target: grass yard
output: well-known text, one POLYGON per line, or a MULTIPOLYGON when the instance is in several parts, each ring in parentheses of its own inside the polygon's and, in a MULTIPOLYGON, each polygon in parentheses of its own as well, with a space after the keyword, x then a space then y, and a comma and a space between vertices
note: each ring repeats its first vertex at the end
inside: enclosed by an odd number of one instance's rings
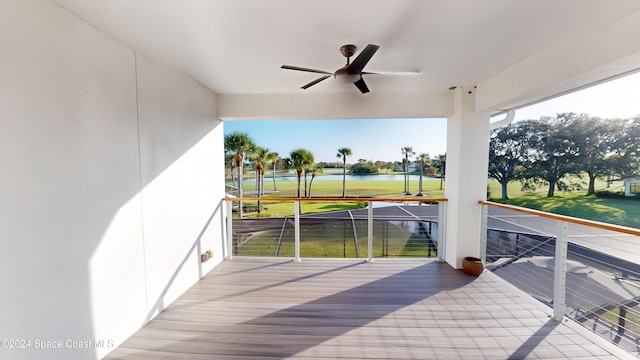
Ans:
MULTIPOLYGON (((534 192, 522 192, 520 182, 511 182, 508 186, 509 200, 504 201, 500 200, 501 190, 500 184, 490 178, 487 190, 490 200, 564 215, 611 223, 640 229, 640 201, 623 199, 600 198, 593 196, 586 196, 586 183, 583 189, 570 192, 556 191, 556 195, 550 199, 546 197, 547 188, 541 188, 534 192)), ((413 195, 403 195, 404 185, 403 180, 347 180, 346 185, 346 197, 381 198, 414 198, 418 190, 418 180, 410 181, 410 191, 413 195)), ((363 202, 339 203, 317 202, 302 204, 302 213, 306 214, 363 208, 367 205, 363 202)), ((313 182, 311 189, 313 197, 342 197, 342 180, 323 180, 322 176, 318 176, 313 182)), ((273 192, 273 183, 266 178, 265 188, 268 198, 289 198, 297 196, 297 181, 277 181, 277 191, 273 192)), ((259 216, 270 217, 292 216, 294 211, 292 202, 282 202, 262 201, 263 211, 259 216)), ((444 190, 440 190, 440 180, 425 179, 423 181, 423 193, 426 198, 444 198, 444 190)), ((255 184, 247 182, 244 186, 245 195, 249 197, 255 196, 255 184)), ((256 203, 251 203, 244 216, 251 217, 258 217, 256 203)), ((621 189, 623 182, 616 182, 607 190, 616 191, 621 189)), ((597 182, 596 189, 605 189, 605 182, 597 182)), ((580 182, 580 179, 572 179, 572 182, 580 182)), ((304 184, 302 184, 302 190, 304 194, 304 184)))
MULTIPOLYGON (((509 184, 509 200, 500 200, 500 185, 494 181, 489 182, 489 191, 493 196, 489 199, 492 201, 575 217, 636 228, 640 228, 640 201, 627 199, 601 198, 594 196, 586 196, 586 189, 569 192, 556 192, 555 196, 550 198, 546 197, 547 189, 545 188, 535 192, 520 192, 520 184, 516 182, 509 184)), ((622 189, 622 182, 613 184, 608 190, 615 191, 622 189)), ((599 183, 596 188, 605 189, 605 183, 599 183)))
MULTIPOLYGON (((403 195, 404 185, 402 180, 349 180, 346 184, 346 196, 352 198, 409 198, 416 199, 415 195, 418 191, 418 181, 410 181, 410 188, 413 195, 403 195)), ((292 216, 294 212, 293 203, 289 201, 261 201, 263 209, 260 215, 257 214, 257 202, 245 202, 245 217, 275 217, 292 216)), ((335 211, 358 209, 366 207, 366 201, 361 202, 305 202, 301 204, 301 214, 308 214, 335 211)), ((323 180, 320 175, 314 181, 311 188, 313 197, 342 197, 342 180, 323 180)), ((297 181, 277 181, 277 192, 273 192, 273 183, 265 182, 265 197, 270 199, 279 198, 283 199, 297 197, 297 181)), ((444 190, 439 190, 440 182, 435 180, 423 180, 423 198, 444 198, 444 190)), ((246 197, 256 197, 255 183, 245 183, 243 189, 246 197)))
MULTIPOLYGON (((346 197, 396 197, 405 196, 403 192, 404 188, 402 180, 348 180, 346 183, 346 197)), ((312 197, 342 197, 342 180, 323 180, 322 176, 318 176, 313 182, 311 189, 311 193, 312 197)), ((297 196, 297 181, 276 181, 277 191, 273 196, 292 197, 297 196)), ((436 180, 423 180, 423 195, 434 198, 443 196, 445 190, 440 190, 440 181, 436 180)), ((243 190, 246 196, 254 196, 256 191, 254 183, 245 182, 243 188, 243 190)), ((418 193, 418 181, 410 180, 410 192, 414 195, 418 193)), ((273 183, 267 181, 265 184, 265 192, 269 193, 273 193, 273 183)), ((304 180, 301 184, 301 193, 304 194, 304 180)))
MULTIPOLYGON (((300 257, 313 257, 354 258, 358 257, 358 247, 360 257, 367 257, 367 226, 365 221, 355 221, 355 237, 353 223, 349 220, 335 220, 320 224, 313 224, 305 225, 303 220, 301 226, 300 257), (356 238, 358 244, 356 248, 356 238)), ((401 257, 410 256, 427 257, 429 253, 426 238, 407 230, 400 224, 394 224, 394 222, 376 221, 374 224, 373 257, 401 257)), ((282 238, 280 242, 281 230, 272 230, 264 231, 254 235, 240 246, 237 251, 237 255, 244 256, 275 256, 278 248, 278 256, 289 257, 294 257, 294 229, 288 225, 282 233, 282 238)), ((430 256, 436 255, 434 250, 430 256)))
MULTIPOLYGON (((631 337, 636 338, 640 337, 640 317, 638 314, 637 309, 633 308, 627 310, 625 317, 626 321, 624 326, 626 335, 631 337)), ((619 320, 620 312, 620 308, 616 307, 597 316, 599 320, 609 325, 612 329, 617 329, 619 320)), ((597 306, 590 306, 582 309, 585 313, 598 308, 597 306)))
MULTIPOLYGON (((294 216, 294 203, 291 201, 262 201, 262 210, 260 214, 257 213, 257 202, 243 202, 245 210, 244 217, 277 217, 294 216)), ((301 204, 301 214, 312 214, 337 211, 361 209, 366 207, 367 203, 365 202, 305 202, 301 204)))

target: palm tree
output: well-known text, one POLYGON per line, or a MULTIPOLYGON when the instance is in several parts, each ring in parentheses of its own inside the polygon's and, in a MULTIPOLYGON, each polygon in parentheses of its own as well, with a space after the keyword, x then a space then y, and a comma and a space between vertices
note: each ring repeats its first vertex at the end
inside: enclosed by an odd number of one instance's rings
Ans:
POLYGON ((413 147, 405 147, 401 148, 401 150, 405 158, 404 163, 405 187, 405 194, 407 195, 411 195, 409 189, 409 157, 415 154, 415 153, 412 148, 413 147))
POLYGON ((425 153, 421 153, 423 154, 418 155, 417 161, 420 167, 419 187, 419 191, 417 195, 415 196, 423 196, 422 189, 423 182, 422 181, 425 166, 426 162, 430 160, 429 155, 430 154, 425 153))
POLYGON ((437 167, 439 168, 440 172, 440 190, 444 189, 443 188, 443 180, 445 175, 446 161, 446 154, 440 154, 439 156, 438 154, 437 167))
POLYGON ((311 198, 311 189, 313 181, 316 176, 317 175, 322 173, 323 171, 323 166, 320 164, 314 164, 309 170, 311 173, 311 179, 309 185, 309 189, 307 197, 311 198))
POLYGON ((279 159, 279 154, 276 152, 270 152, 267 154, 267 158, 268 162, 272 165, 272 167, 273 187, 274 191, 277 191, 276 184, 276 179, 275 175, 276 171, 276 164, 278 163, 279 159))
POLYGON ((307 181, 307 176, 310 172, 312 177, 310 181, 312 181, 315 176, 316 166, 312 158, 311 162, 303 166, 304 176, 304 197, 309 197, 310 189, 310 182, 307 181))
POLYGON ((403 173, 403 179, 404 189, 403 191, 406 195, 407 191, 407 185, 406 176, 407 168, 405 159, 402 159, 402 161, 400 163, 403 173))
POLYGON ((352 155, 352 151, 350 148, 344 147, 339 149, 338 148, 337 158, 342 158, 343 166, 343 182, 342 197, 345 198, 346 196, 345 192, 346 190, 346 157, 352 155))
POLYGON ((236 186, 235 182, 235 178, 233 172, 235 165, 235 161, 234 159, 235 155, 234 153, 226 152, 225 155, 225 166, 229 168, 230 173, 233 186, 236 186))
MULTIPOLYGON (((243 178, 242 180, 244 158, 245 154, 253 149, 254 145, 253 141, 247 133, 239 132, 233 132, 233 133, 225 135, 224 140, 224 146, 227 151, 235 152, 234 158, 238 174, 238 190, 239 198, 243 198, 243 178)), ((242 219, 242 201, 239 201, 238 213, 238 217, 242 219)))
POLYGON ((297 175, 297 195, 299 199, 301 196, 301 181, 302 175, 304 168, 313 163, 314 159, 313 154, 309 151, 305 149, 299 148, 291 151, 289 158, 285 159, 286 166, 289 168, 295 168, 297 175))
POLYGON ((303 165, 304 184, 304 197, 307 197, 308 189, 307 175, 313 163, 309 163, 311 164, 306 164, 304 167, 303 165))
POLYGON ((266 165, 270 163, 269 156, 270 152, 271 151, 267 148, 258 147, 257 153, 258 153, 257 157, 259 160, 258 165, 260 177, 260 191, 264 196, 264 177, 265 173, 266 165))
MULTIPOLYGON (((267 161, 267 156, 269 152, 269 149, 260 146, 256 146, 248 155, 249 160, 254 164, 256 171, 256 188, 259 200, 264 193, 264 166, 267 161)), ((261 203, 258 199, 258 207, 257 212, 261 214, 261 203)))

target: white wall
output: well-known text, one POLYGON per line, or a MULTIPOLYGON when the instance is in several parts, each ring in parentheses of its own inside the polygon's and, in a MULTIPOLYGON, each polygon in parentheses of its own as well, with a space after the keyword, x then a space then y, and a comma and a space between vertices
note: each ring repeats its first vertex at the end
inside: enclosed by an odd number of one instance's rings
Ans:
POLYGON ((149 315, 154 316, 184 291, 184 284, 193 284, 194 274, 201 275, 222 259, 221 199, 224 195, 223 126, 219 120, 213 120, 216 115, 216 109, 213 94, 195 82, 179 74, 168 74, 161 68, 141 58, 138 62, 138 75, 140 136, 141 178, 143 185, 142 204, 147 271, 154 276, 147 278, 149 315), (214 251, 214 259, 206 263, 207 267, 200 269, 199 255, 210 249, 214 251))
POLYGON ((90 359, 104 356, 162 309, 222 259, 220 199, 224 194, 222 177, 215 176, 223 171, 221 122, 216 119, 215 95, 190 79, 147 60, 47 0, 0 0, 0 156, 0 339, 24 340, 29 349, 0 349, 0 359, 90 359), (87 349, 69 349, 67 341, 105 340, 104 345, 87 349), (37 350, 38 340, 62 342, 62 349, 37 350), (212 249, 217 257, 204 264, 199 264, 199 252, 212 249))

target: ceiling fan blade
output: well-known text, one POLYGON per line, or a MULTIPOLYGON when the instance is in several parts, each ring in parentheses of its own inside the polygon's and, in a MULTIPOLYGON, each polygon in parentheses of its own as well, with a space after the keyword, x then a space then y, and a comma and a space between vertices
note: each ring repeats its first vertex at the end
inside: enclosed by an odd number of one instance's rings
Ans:
POLYGON ((328 78, 332 76, 332 73, 331 75, 327 75, 319 78, 301 87, 302 89, 306 89, 328 78))
POLYGON ((360 74, 377 75, 414 75, 421 74, 421 72, 419 71, 407 71, 403 72, 363 72, 360 74))
POLYGON ((347 72, 350 74, 360 74, 364 68, 371 58, 379 48, 379 45, 369 44, 360 53, 356 58, 347 68, 347 72))
POLYGON ((369 90, 363 78, 361 76, 360 79, 353 83, 361 92, 362 93, 364 94, 369 92, 369 90))
POLYGON ((332 73, 321 70, 314 69, 301 67, 285 65, 282 65, 281 68, 284 69, 293 70, 310 72, 314 73, 318 73, 332 75, 334 74, 332 73))

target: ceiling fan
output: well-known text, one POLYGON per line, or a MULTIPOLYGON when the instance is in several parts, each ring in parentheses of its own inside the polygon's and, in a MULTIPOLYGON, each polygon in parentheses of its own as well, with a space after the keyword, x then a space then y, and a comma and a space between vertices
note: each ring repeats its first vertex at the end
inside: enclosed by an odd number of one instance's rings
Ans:
POLYGON ((379 48, 379 45, 369 44, 358 55, 352 63, 350 59, 358 49, 355 45, 348 44, 340 47, 340 53, 348 59, 346 65, 340 68, 333 73, 321 70, 287 65, 282 65, 281 68, 284 69, 324 74, 324 75, 308 83, 300 88, 306 89, 332 76, 338 80, 345 83, 353 83, 363 94, 370 92, 362 76, 366 74, 418 74, 419 72, 385 73, 377 72, 364 72, 363 70, 369 61, 379 48))

